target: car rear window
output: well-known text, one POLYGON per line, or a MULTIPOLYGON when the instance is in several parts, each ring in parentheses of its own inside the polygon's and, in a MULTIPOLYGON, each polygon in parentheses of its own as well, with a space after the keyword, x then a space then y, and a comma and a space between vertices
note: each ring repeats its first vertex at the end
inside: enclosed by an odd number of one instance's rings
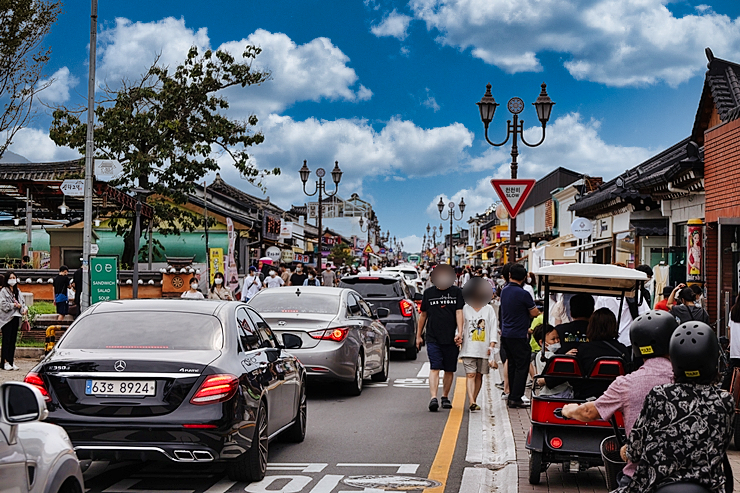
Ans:
POLYGON ((340 297, 338 293, 334 292, 325 294, 309 293, 302 292, 299 287, 296 291, 283 289, 278 290, 264 290, 249 301, 249 305, 261 313, 302 313, 325 314, 337 314, 339 307, 340 297))
POLYGON ((211 315, 195 313, 164 311, 122 311, 118 312, 94 313, 79 320, 65 335, 59 344, 59 349, 105 349, 214 350, 223 348, 223 330, 219 319, 211 315))
POLYGON ((414 280, 418 278, 418 275, 416 271, 410 270, 404 270, 402 272, 405 277, 410 280, 414 280))
POLYGON ((353 279, 340 282, 340 287, 350 288, 355 290, 365 298, 399 297, 403 296, 403 294, 398 281, 394 279, 380 279, 353 279))

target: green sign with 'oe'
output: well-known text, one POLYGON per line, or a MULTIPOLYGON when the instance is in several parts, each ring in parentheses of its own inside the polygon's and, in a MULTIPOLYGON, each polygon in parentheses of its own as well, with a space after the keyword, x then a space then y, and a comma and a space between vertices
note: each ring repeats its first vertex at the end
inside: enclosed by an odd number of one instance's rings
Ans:
POLYGON ((117 257, 90 257, 91 303, 92 304, 104 301, 118 300, 118 290, 117 281, 118 277, 117 264, 117 257))

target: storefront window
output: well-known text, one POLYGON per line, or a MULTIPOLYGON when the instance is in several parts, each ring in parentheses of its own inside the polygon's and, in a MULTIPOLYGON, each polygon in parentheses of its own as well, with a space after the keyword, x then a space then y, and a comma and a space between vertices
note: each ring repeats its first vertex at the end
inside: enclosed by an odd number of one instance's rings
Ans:
POLYGON ((687 223, 681 223, 679 224, 675 224, 674 229, 674 246, 683 247, 687 247, 687 223))
POLYGON ((616 262, 620 263, 624 263, 628 268, 635 268, 635 235, 634 230, 628 232, 616 234, 616 262))

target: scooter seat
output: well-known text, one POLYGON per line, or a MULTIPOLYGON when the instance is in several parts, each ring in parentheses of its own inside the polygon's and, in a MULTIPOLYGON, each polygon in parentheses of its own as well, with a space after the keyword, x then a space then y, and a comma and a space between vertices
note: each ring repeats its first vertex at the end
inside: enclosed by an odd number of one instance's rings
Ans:
POLYGON ((711 493, 710 490, 701 485, 694 483, 688 483, 683 482, 679 483, 674 483, 659 487, 656 491, 656 493, 711 493))

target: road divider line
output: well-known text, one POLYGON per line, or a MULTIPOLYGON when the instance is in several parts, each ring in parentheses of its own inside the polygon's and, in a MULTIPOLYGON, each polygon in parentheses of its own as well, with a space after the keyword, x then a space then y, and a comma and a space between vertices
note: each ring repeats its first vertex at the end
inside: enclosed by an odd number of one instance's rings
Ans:
POLYGON ((417 375, 417 378, 428 378, 430 374, 430 363, 428 362, 424 362, 420 370, 417 375))
POLYGON ((453 459, 457 441, 464 413, 464 408, 466 393, 466 378, 457 378, 452 403, 453 407, 450 411, 439 445, 436 455, 429 474, 429 479, 437 481, 442 484, 437 487, 424 489, 424 493, 442 493, 444 492, 449 472, 453 459))

